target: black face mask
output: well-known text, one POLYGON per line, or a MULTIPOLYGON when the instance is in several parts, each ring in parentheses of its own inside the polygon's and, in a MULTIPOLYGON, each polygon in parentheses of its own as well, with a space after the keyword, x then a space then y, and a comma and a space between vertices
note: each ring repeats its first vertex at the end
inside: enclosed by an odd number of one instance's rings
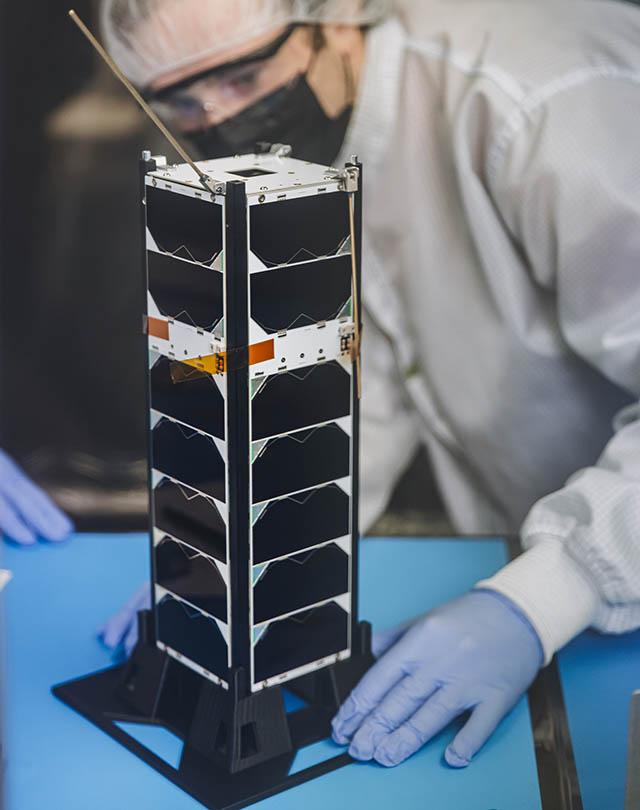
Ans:
POLYGON ((337 118, 332 119, 326 115, 305 77, 301 76, 295 83, 275 91, 233 117, 219 124, 185 136, 198 150, 202 159, 210 159, 254 152, 257 142, 288 144, 292 146, 292 157, 324 165, 332 165, 339 153, 344 141, 353 109, 349 104, 337 118))

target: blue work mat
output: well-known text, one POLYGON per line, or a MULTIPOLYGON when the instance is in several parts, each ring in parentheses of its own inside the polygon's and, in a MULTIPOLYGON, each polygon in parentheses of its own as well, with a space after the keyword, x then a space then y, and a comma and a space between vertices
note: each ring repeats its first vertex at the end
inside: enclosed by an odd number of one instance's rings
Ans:
POLYGON ((584 810, 623 810, 627 745, 628 714, 631 693, 640 687, 640 632, 619 636, 604 636, 590 631, 583 634, 566 647, 559 656, 559 662, 565 702, 584 806, 584 810))
MULTIPOLYGON (((147 538, 142 535, 81 535, 62 545, 27 549, 7 548, 4 562, 15 574, 6 594, 8 663, 7 682, 7 810, 134 810, 182 810, 199 804, 50 694, 50 686, 110 665, 113 660, 96 639, 95 631, 144 580, 148 569, 147 538)), ((502 724, 469 769, 459 771, 447 768, 441 755, 456 729, 447 729, 407 762, 393 770, 372 764, 354 764, 261 802, 260 808, 287 810, 340 810, 344 808, 446 810, 541 810, 534 750, 527 703, 524 699, 502 724)), ((506 550, 502 540, 456 540, 367 539, 361 543, 361 615, 380 630, 458 595, 505 564, 506 550)), ((177 742, 148 728, 139 736, 170 760, 178 755, 177 742)), ((329 741, 302 753, 295 769, 311 763, 316 755, 341 751, 329 741)))

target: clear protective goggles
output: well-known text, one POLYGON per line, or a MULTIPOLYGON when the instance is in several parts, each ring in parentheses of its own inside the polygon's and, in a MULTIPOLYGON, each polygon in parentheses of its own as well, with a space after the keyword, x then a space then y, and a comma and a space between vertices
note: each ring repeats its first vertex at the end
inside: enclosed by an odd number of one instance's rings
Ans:
POLYGON ((307 27, 293 24, 266 46, 240 59, 211 68, 161 90, 144 92, 145 97, 163 119, 183 132, 195 131, 230 118, 276 90, 296 80, 300 75, 285 58, 279 58, 281 50, 298 28, 307 27))

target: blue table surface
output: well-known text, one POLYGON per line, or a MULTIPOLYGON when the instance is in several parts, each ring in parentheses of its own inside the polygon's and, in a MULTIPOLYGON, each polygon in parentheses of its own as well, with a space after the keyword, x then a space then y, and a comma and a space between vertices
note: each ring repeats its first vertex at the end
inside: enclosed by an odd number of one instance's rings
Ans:
MULTIPOLYGON (((82 535, 60 546, 41 545, 31 549, 6 548, 3 564, 15 573, 6 593, 7 677, 6 739, 8 756, 6 810, 147 808, 179 810, 202 806, 49 694, 51 685, 103 668, 114 660, 95 638, 95 631, 148 575, 147 539, 142 535, 82 535)), ((541 810, 527 704, 524 700, 512 711, 468 770, 454 771, 442 762, 442 752, 456 729, 447 729, 402 766, 389 770, 373 764, 354 764, 262 802, 260 808, 300 809, 362 807, 364 796, 367 808, 433 808, 437 810, 541 810)), ((589 633, 572 643, 561 656, 561 668, 586 810, 622 810, 627 703, 630 691, 640 684, 633 677, 640 672, 640 636, 607 639, 589 633)), ((387 627, 458 595, 505 563, 505 550, 502 541, 375 539, 362 541, 360 611, 377 628, 387 627)), ((176 739, 152 729, 140 729, 136 736, 174 764, 180 751, 176 739)), ((303 751, 294 766, 297 770, 339 748, 326 741, 303 751)))
POLYGON ((640 631, 622 636, 603 636, 591 631, 578 637, 560 653, 559 660, 563 691, 584 806, 584 810, 623 810, 626 761, 629 704, 631 693, 640 687, 640 631))

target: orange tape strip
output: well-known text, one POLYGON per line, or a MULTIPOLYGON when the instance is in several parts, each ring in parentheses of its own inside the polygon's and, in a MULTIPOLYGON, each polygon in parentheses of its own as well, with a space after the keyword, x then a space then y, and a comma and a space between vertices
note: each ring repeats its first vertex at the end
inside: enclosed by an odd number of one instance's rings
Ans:
POLYGON ((152 317, 148 317, 147 322, 147 327, 148 335, 160 339, 169 340, 169 326, 167 321, 152 317))
POLYGON ((251 365, 273 359, 275 356, 275 343, 273 338, 256 344, 249 345, 249 365, 251 365))

